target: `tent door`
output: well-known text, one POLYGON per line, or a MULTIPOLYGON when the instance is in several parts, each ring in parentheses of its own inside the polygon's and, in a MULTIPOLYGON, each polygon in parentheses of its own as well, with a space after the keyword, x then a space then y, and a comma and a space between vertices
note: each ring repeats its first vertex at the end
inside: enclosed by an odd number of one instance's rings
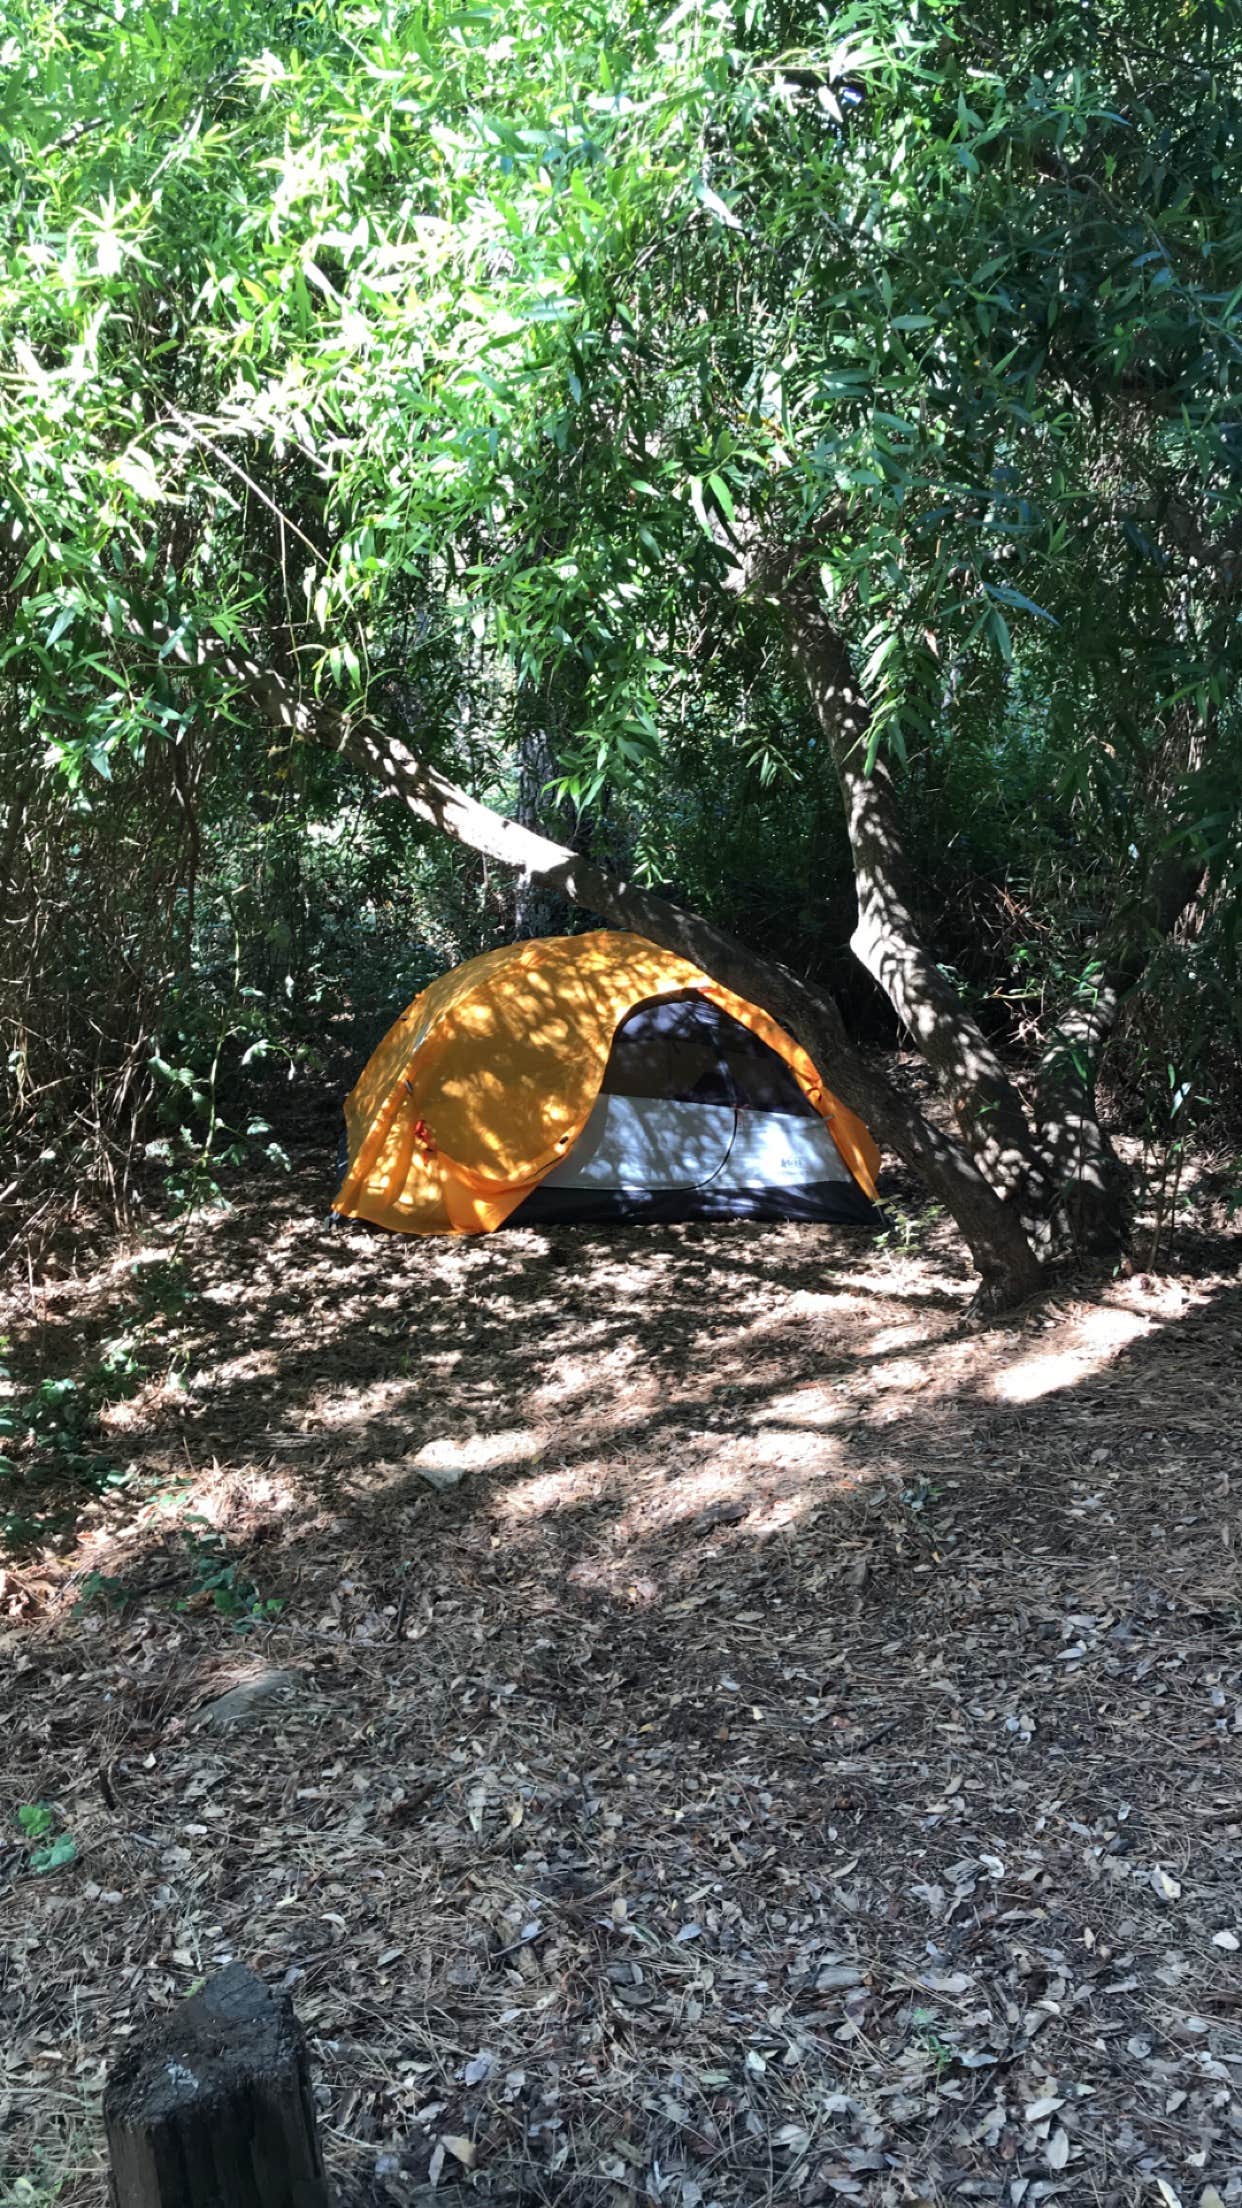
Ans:
POLYGON ((541 1185, 609 1189, 696 1189, 710 1184, 724 1168, 736 1140, 737 1114, 733 1106, 663 1098, 635 1098, 601 1094, 575 1146, 541 1185))
POLYGON ((617 1032, 600 1094, 577 1143, 542 1185, 584 1189, 690 1191, 708 1186, 724 1170, 736 1140, 738 1121, 736 1095, 715 1015, 696 991, 673 998, 652 1000, 636 1008, 617 1032))

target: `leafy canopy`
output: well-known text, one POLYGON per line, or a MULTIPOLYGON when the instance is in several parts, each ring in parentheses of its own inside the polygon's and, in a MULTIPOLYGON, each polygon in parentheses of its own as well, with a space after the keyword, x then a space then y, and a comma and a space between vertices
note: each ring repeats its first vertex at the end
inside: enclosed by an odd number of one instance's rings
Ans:
POLYGON ((837 10, 724 0, 657 13, 619 0, 462 7, 318 0, 277 13, 246 1, 93 7, 18 0, 0 62, 6 210, 0 300, 6 392, 0 447, 18 613, 3 663, 40 695, 55 758, 72 774, 175 732, 188 704, 128 644, 135 612, 262 637, 309 682, 362 686, 391 649, 393 610, 412 579, 521 681, 568 680, 575 701, 568 763, 577 795, 653 774, 718 630, 752 618, 721 593, 757 537, 808 544, 858 646, 883 736, 900 749, 942 721, 946 684, 994 703, 1019 633, 1030 685, 1055 698, 1055 654, 1068 627, 1093 690, 1109 689, 1080 609, 1109 610, 1113 675, 1137 664, 1152 707, 1190 691, 1206 712, 1229 687, 1235 627, 1166 538, 1172 510, 1209 543, 1236 514, 1242 223, 1235 192, 1239 41, 1224 7, 966 7, 957 0, 862 0, 837 10))

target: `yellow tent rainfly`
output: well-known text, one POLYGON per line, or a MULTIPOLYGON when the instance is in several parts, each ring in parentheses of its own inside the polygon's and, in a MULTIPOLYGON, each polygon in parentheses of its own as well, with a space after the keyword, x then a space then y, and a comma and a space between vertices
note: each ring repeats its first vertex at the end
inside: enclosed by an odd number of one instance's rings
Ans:
POLYGON ((334 1207, 339 1214, 408 1233, 485 1233, 506 1224, 743 1217, 812 1219, 874 1225, 878 1150, 861 1122, 832 1095, 820 1070, 775 1021, 683 960, 630 933, 601 932, 527 941, 479 956, 433 982, 380 1043, 346 1102, 348 1171, 334 1207))

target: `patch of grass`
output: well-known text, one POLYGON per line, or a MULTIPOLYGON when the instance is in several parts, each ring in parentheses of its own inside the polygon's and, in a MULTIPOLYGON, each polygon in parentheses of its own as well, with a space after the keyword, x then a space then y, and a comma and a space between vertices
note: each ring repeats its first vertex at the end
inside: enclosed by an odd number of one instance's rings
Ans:
MULTIPOLYGON (((97 1364, 79 1379, 69 1376, 45 1380, 24 1396, 9 1397, 4 1416, 5 1454, 0 1455, 0 1547, 19 1552, 71 1527, 83 1502, 125 1483, 125 1470, 100 1443, 97 1420, 104 1402, 115 1398, 110 1368, 97 1364)), ((9 1379, 8 1368, 0 1368, 0 1378, 9 1379)))
MULTIPOLYGON (((227 1536, 201 1518, 193 1518, 183 1535, 186 1584, 183 1592, 173 1597, 172 1606, 177 1611, 211 1610, 241 1630, 273 1621, 285 1608, 282 1600, 264 1596, 230 1548, 227 1536)), ((97 1570, 86 1573, 80 1584, 76 1608, 82 1610, 95 1604, 118 1612, 141 1598, 142 1589, 124 1578, 97 1570)))
POLYGON ((933 1229, 940 1225, 944 1217, 943 1207, 933 1202, 912 1206, 892 1196, 884 1196, 881 1201, 885 1224, 875 1236, 873 1245, 876 1249, 904 1257, 915 1256, 923 1250, 933 1229))
POLYGON ((86 2166, 94 2160, 95 2142, 79 2124, 67 2130, 57 2152, 37 2144, 28 2150, 27 2169, 18 2172, 11 2167, 0 2168, 0 2208, 53 2208, 65 2198, 67 2189, 74 2188, 86 2166))
POLYGON ((923 1513, 940 1500, 944 1490, 925 1476, 920 1476, 914 1483, 903 1490, 901 1499, 912 1512, 917 1515, 923 1513))
POLYGON ((53 2208, 53 2204, 60 2198, 63 2190, 63 2180, 54 2178, 46 2182, 38 2175, 32 2176, 21 2175, 9 2180, 0 2177, 0 2208, 53 2208))
POLYGON ((52 1829, 55 1823, 55 1813, 47 1803, 20 1804, 16 1813, 18 1822, 26 1838, 39 1839, 52 1829))
POLYGON ((924 2008, 918 2008, 913 2011, 912 2022, 918 2028, 914 2035, 914 2044, 924 2052, 934 2063, 938 2080, 956 2058, 954 2049, 942 2038, 937 2030, 933 2028, 938 2021, 934 2011, 924 2008))

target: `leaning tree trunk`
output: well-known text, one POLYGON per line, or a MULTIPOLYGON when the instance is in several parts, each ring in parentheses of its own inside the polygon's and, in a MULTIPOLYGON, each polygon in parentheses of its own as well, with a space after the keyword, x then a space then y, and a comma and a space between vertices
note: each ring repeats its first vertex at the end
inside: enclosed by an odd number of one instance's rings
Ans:
POLYGON ((369 719, 354 720, 296 696, 281 678, 239 650, 212 639, 200 639, 195 646, 174 645, 179 657, 215 668, 240 685, 263 714, 289 734, 336 750, 407 807, 414 816, 468 847, 516 869, 576 904, 693 962, 736 994, 765 1006, 828 1072, 834 1090, 870 1127, 879 1141, 909 1164, 944 1205, 964 1236, 980 1276, 979 1306, 993 1311, 1010 1307, 1039 1290, 1044 1272, 1016 1211, 1001 1199, 970 1156, 855 1050, 833 998, 776 963, 763 958, 713 924, 481 804, 369 719))
POLYGON ((949 1100, 962 1135, 989 1183, 1020 1213, 1027 1233, 1038 1240, 1046 1232, 1053 1187, 1021 1100, 998 1056, 921 939, 904 884, 903 840, 891 781, 882 759, 867 767, 869 712, 853 676, 847 649, 807 577, 787 574, 778 591, 790 655, 809 692, 815 716, 831 753, 843 797, 855 875, 858 920, 850 944, 856 956, 884 991, 949 1100))

